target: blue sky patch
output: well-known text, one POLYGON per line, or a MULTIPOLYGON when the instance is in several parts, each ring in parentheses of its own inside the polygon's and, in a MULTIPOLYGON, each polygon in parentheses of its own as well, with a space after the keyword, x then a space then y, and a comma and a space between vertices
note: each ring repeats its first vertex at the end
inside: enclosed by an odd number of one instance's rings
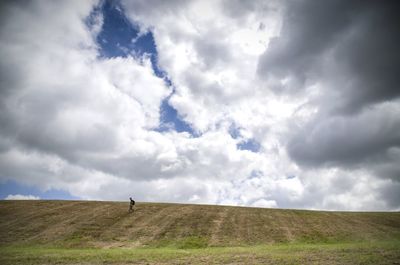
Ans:
POLYGON ((249 179, 258 178, 262 177, 264 175, 262 171, 258 170, 252 170, 250 175, 249 179))
MULTIPOLYGON (((237 144, 237 148, 240 150, 246 150, 254 152, 259 152, 259 151, 261 147, 260 145, 255 139, 251 138, 252 139, 245 139, 241 141, 237 144)), ((240 130, 240 129, 233 124, 232 124, 229 129, 228 131, 231 136, 233 139, 237 139, 241 137, 240 130)))
POLYGON ((169 103, 170 96, 163 100, 163 101, 161 105, 161 115, 160 120, 161 118, 161 124, 158 129, 156 130, 161 132, 166 131, 172 129, 178 132, 187 132, 191 134, 193 136, 197 135, 196 134, 188 123, 182 120, 184 119, 179 118, 177 110, 172 107, 169 103))
POLYGON ((241 142, 237 144, 237 148, 241 150, 246 150, 254 152, 259 152, 261 146, 260 145, 255 139, 251 138, 252 139, 246 139, 246 140, 241 142))
POLYGON ((99 8, 93 10, 93 14, 89 17, 89 26, 91 21, 90 17, 95 17, 97 12, 101 12, 103 16, 103 23, 102 28, 97 37, 97 41, 100 49, 99 51, 101 56, 106 58, 119 57, 125 57, 135 50, 143 50, 135 48, 135 40, 139 37, 140 28, 133 26, 125 16, 118 1, 104 1, 99 8))
MULTIPOLYGON (((97 41, 100 49, 100 56, 106 58, 134 56, 135 57, 149 56, 151 61, 153 70, 155 75, 163 79, 167 86, 173 86, 172 81, 168 78, 167 73, 158 66, 157 60, 158 56, 154 37, 151 30, 141 35, 139 26, 131 23, 125 15, 122 7, 119 1, 112 1, 106 0, 98 7, 94 9, 87 22, 90 28, 95 22, 95 18, 100 11, 103 16, 103 23, 102 28, 97 37, 97 41)), ((160 109, 160 126, 155 130, 162 132, 167 131, 172 129, 178 132, 187 132, 194 136, 196 135, 191 126, 180 118, 177 111, 169 103, 169 99, 174 94, 174 90, 168 97, 163 100, 160 109)))
POLYGON ((4 183, 0 183, 0 199, 5 199, 9 195, 17 195, 17 194, 26 196, 31 195, 38 197, 41 199, 55 200, 74 200, 79 199, 79 197, 73 196, 69 193, 67 191, 55 189, 51 189, 46 191, 42 191, 36 187, 20 184, 14 181, 8 181, 4 183))
POLYGON ((241 136, 239 128, 237 128, 234 124, 230 124, 232 125, 230 126, 228 131, 232 138, 235 139, 239 138, 241 136))

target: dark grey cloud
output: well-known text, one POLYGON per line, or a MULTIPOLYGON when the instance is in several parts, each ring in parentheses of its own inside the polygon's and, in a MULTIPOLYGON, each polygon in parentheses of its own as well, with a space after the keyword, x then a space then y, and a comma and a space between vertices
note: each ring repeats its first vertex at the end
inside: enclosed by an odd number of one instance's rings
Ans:
MULTIPOLYGON (((281 34, 270 42, 268 49, 260 59, 258 73, 262 77, 266 79, 283 79, 288 77, 292 79, 296 79, 297 87, 290 87, 291 90, 296 89, 301 89, 305 82, 310 80, 314 81, 315 76, 319 74, 319 70, 322 63, 321 56, 324 52, 335 44, 351 23, 352 17, 352 7, 348 5, 346 1, 288 1, 284 7, 284 11, 281 34)), ((290 89, 287 87, 280 87, 279 89, 290 89)))
POLYGON ((344 110, 352 111, 356 110, 360 107, 373 103, 385 101, 389 101, 400 96, 400 77, 398 73, 400 66, 400 52, 397 44, 400 42, 400 19, 399 15, 400 9, 400 3, 397 1, 374 1, 362 5, 360 14, 356 14, 356 19, 352 28, 349 32, 338 45, 333 54, 343 74, 347 73, 351 80, 350 86, 343 86, 347 91, 343 91, 347 99, 344 99, 344 110))
POLYGON ((387 178, 391 179, 391 180, 400 182, 400 147, 392 147, 388 149, 387 149, 385 153, 379 158, 381 159, 376 159, 376 161, 368 161, 372 167, 372 169, 375 175, 380 176, 384 176, 387 178))
POLYGON ((223 10, 222 10, 225 14, 239 22, 246 18, 249 12, 259 12, 265 15, 269 15, 269 11, 276 11, 277 7, 276 2, 272 1, 254 0, 255 1, 237 0, 223 0, 221 4, 223 6, 223 10))
POLYGON ((260 59, 258 72, 261 77, 275 81, 287 78, 291 79, 286 86, 275 86, 276 91, 288 91, 292 93, 314 83, 322 83, 327 87, 325 103, 335 97, 336 103, 330 103, 336 111, 349 112, 357 111, 366 105, 392 99, 400 95, 400 76, 396 73, 400 66, 400 54, 397 44, 400 40, 399 18, 400 5, 399 1, 288 1, 286 6, 281 35, 271 42, 267 51, 260 59))
POLYGON ((400 146, 400 122, 399 115, 400 107, 393 110, 388 106, 385 108, 375 108, 358 115, 346 116, 323 116, 311 121, 308 125, 298 130, 290 141, 288 145, 289 154, 297 161, 303 164, 314 166, 319 166, 325 164, 349 166, 373 159, 375 161, 380 161, 380 158, 385 157, 385 153, 391 148, 400 146))
POLYGON ((399 158, 391 158, 395 162, 388 163, 388 152, 400 146, 400 111, 398 98, 400 94, 400 76, 397 72, 400 67, 400 52, 397 46, 400 41, 400 16, 399 18, 400 5, 398 1, 288 1, 285 6, 281 35, 273 40, 259 62, 258 74, 267 81, 275 92, 295 96, 304 95, 312 84, 320 87, 320 95, 308 103, 319 111, 304 124, 292 127, 292 135, 289 139, 287 147, 290 156, 300 165, 311 167, 339 167, 352 168, 363 167, 381 177, 392 178, 399 172, 399 158), (282 86, 281 79, 286 81, 282 86))
POLYGON ((390 183, 390 185, 387 185, 380 190, 380 195, 381 193, 380 199, 381 199, 387 202, 388 206, 392 208, 398 208, 400 200, 400 191, 399 193, 400 187, 400 182, 393 182, 395 183, 390 183))

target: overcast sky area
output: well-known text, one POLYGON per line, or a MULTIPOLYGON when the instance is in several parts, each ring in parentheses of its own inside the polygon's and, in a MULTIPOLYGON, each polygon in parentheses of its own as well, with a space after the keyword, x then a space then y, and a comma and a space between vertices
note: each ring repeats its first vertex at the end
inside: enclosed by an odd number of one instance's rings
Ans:
POLYGON ((205 1, 152 0, 90 1, 0 1, 0 199, 50 199, 127 200, 131 195, 138 201, 197 203, 267 207, 339 210, 400 210, 400 10, 398 1, 300 1, 205 1))

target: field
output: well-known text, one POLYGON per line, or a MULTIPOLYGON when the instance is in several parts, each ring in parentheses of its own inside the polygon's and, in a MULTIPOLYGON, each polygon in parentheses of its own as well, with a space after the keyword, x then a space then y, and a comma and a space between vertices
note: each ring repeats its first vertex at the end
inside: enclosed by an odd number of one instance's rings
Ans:
POLYGON ((138 203, 133 214, 128 214, 128 203, 115 202, 61 201, 0 201, 0 264, 400 264, 400 212, 334 212, 270 209, 219 206, 172 204, 138 203))

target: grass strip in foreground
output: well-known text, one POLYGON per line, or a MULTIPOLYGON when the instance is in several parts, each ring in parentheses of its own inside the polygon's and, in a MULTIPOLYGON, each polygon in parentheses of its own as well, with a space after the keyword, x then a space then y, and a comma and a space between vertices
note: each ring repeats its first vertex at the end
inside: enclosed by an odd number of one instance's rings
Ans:
POLYGON ((40 246, 6 246, 0 247, 0 263, 5 265, 10 264, 113 264, 329 264, 400 264, 400 241, 387 241, 381 242, 334 243, 330 244, 285 244, 238 247, 218 247, 194 249, 158 248, 140 248, 126 249, 122 248, 108 249, 83 249, 51 248, 40 246))

